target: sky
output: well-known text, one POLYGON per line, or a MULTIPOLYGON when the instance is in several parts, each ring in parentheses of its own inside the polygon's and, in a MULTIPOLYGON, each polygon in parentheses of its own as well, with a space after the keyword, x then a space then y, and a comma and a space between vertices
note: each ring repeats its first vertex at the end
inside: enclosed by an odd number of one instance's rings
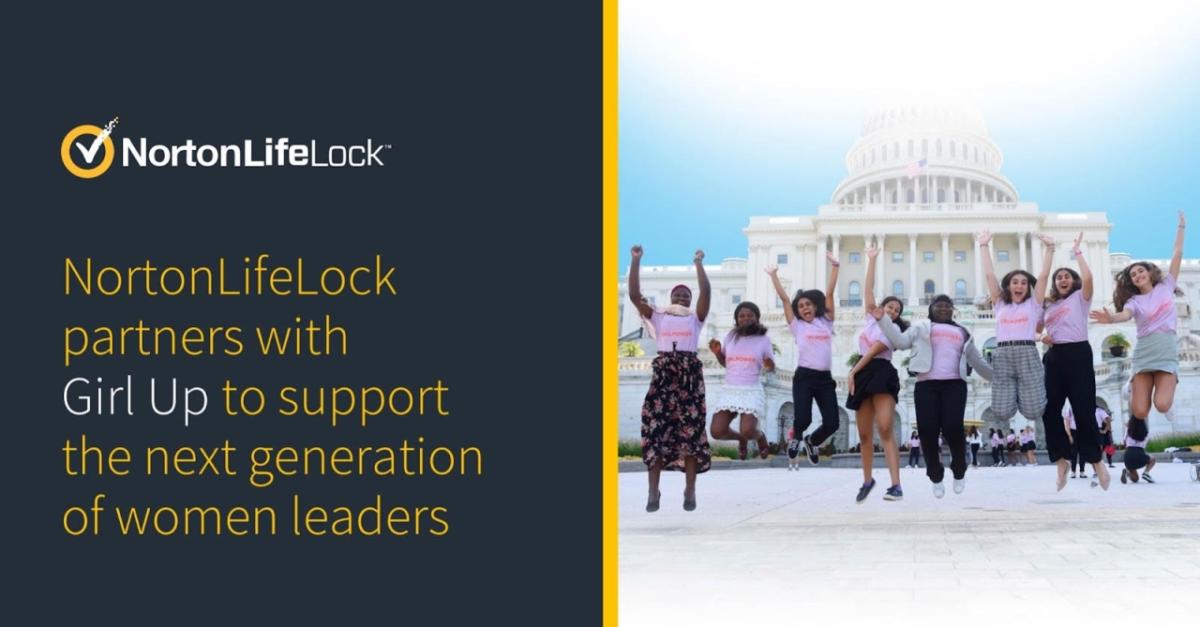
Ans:
POLYGON ((1200 258, 1200 3, 1143 1, 1138 3, 1014 2, 711 2, 699 0, 622 0, 619 6, 618 56, 619 262, 623 274, 634 242, 645 246, 644 265, 688 264, 696 247, 706 250, 706 263, 747 255, 743 229, 754 215, 814 215, 846 174, 844 156, 861 133, 863 117, 874 107, 913 94, 953 92, 978 106, 1005 159, 1001 171, 1016 187, 1022 201, 1037 202, 1042 212, 1106 211, 1111 224, 1110 249, 1141 258, 1169 258, 1179 209, 1190 217, 1184 257, 1200 258))

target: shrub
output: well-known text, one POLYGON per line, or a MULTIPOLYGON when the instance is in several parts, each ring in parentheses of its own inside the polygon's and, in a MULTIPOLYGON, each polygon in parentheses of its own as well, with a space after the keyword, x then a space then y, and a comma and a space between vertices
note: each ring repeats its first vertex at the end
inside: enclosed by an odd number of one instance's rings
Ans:
POLYGON ((1147 441, 1146 446, 1147 452, 1163 452, 1166 448, 1175 447, 1189 447, 1200 446, 1200 431, 1194 431, 1190 432, 1179 432, 1167 433, 1157 436, 1153 436, 1147 441))

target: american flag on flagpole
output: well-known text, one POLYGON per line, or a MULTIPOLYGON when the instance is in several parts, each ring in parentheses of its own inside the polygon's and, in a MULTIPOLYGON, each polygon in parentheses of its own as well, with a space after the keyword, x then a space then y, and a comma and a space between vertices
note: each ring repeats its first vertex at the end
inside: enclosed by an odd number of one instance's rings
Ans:
POLYGON ((911 179, 924 173, 927 171, 927 159, 923 158, 918 161, 907 166, 906 173, 907 177, 911 179))

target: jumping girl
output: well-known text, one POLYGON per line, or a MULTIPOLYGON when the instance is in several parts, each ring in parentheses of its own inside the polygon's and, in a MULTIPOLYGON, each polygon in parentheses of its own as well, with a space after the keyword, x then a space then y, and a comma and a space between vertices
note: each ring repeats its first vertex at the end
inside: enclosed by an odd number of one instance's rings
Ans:
MULTIPOLYGON (((849 397, 845 408, 855 411, 860 442, 864 443, 860 450, 864 480, 856 498, 857 502, 862 503, 876 484, 872 475, 873 447, 866 445, 873 441, 873 433, 877 429, 888 467, 891 483, 883 498, 890 501, 902 500, 899 467, 899 450, 893 434, 893 417, 900 387, 897 371, 892 364, 892 345, 879 329, 879 324, 870 314, 865 319, 865 327, 859 336, 858 344, 861 357, 848 374, 849 397)), ((868 261, 865 279, 865 311, 869 314, 876 309, 874 294, 874 278, 876 259, 880 250, 872 246, 866 250, 868 261)), ((883 311, 902 332, 908 328, 908 323, 900 317, 903 310, 903 303, 896 296, 888 296, 882 300, 883 311)))
POLYGON ((765 393, 759 377, 761 371, 774 371, 772 347, 766 329, 760 322, 760 310, 755 304, 747 301, 739 304, 734 311, 735 328, 726 335, 724 348, 715 338, 710 341, 709 346, 717 360, 726 370, 724 384, 715 396, 711 434, 713 439, 739 440, 739 457, 744 460, 747 456, 747 442, 756 440, 759 455, 765 460, 769 453, 767 436, 758 428, 758 421, 765 417, 765 393), (735 416, 740 416, 738 433, 731 430, 730 424, 735 416))
POLYGON ((648 466, 649 491, 646 512, 657 512, 660 502, 659 480, 661 470, 684 470, 686 478, 683 507, 687 512, 696 509, 695 475, 708 471, 711 464, 711 455, 705 428, 706 416, 705 389, 701 362, 697 356, 698 337, 709 310, 711 287, 702 265, 704 254, 702 250, 696 250, 694 260, 700 292, 694 312, 690 309, 692 294, 688 287, 679 284, 670 291, 671 304, 660 310, 653 309, 641 296, 639 273, 643 248, 634 244, 628 282, 629 297, 642 317, 650 320, 659 352, 653 361, 652 378, 643 404, 641 433, 643 462, 648 466))
POLYGON ((1182 210, 1179 215, 1173 255, 1166 275, 1153 263, 1141 261, 1132 263, 1119 273, 1114 296, 1115 313, 1111 313, 1105 308, 1091 313, 1092 319, 1104 324, 1125 322, 1132 318, 1136 321, 1137 339, 1133 354, 1133 376, 1130 402, 1131 426, 1140 421, 1145 428, 1152 400, 1155 408, 1173 420, 1173 404, 1175 389, 1178 382, 1178 355, 1176 335, 1177 316, 1174 301, 1181 264, 1186 223, 1182 210))
POLYGON ((949 443, 955 494, 965 489, 965 473, 967 468, 964 417, 967 395, 966 379, 973 368, 986 379, 992 380, 992 368, 980 355, 969 332, 953 321, 954 305, 949 296, 943 294, 935 297, 929 308, 928 319, 916 322, 903 331, 879 307, 872 312, 885 336, 896 349, 912 348, 909 371, 917 373, 914 395, 919 440, 926 463, 926 473, 933 485, 933 492, 938 499, 944 496, 944 472, 938 440, 940 431, 949 443))
POLYGON ((1043 367, 1035 341, 1036 330, 1042 319, 1043 293, 1035 288, 1040 281, 1044 286, 1052 261, 1052 239, 1046 250, 1040 278, 1036 279, 1027 271, 1019 269, 1010 271, 997 283, 989 249, 992 234, 985 229, 978 237, 984 271, 995 318, 997 346, 993 354, 995 377, 992 387, 992 411, 999 420, 1010 420, 1018 411, 1029 420, 1041 419, 1046 405, 1046 392, 1043 367))
MULTIPOLYGON (((819 463, 819 446, 839 429, 836 387, 831 373, 835 291, 840 263, 828 250, 826 256, 830 263, 831 270, 826 293, 814 289, 797 291, 790 301, 790 306, 784 308, 785 316, 796 343, 796 368, 793 379, 794 423, 793 427, 796 438, 789 442, 788 451, 789 458, 796 458, 802 444, 811 465, 819 463), (812 404, 816 401, 822 417, 822 425, 807 436, 803 432, 812 424, 812 404)), ((778 296, 786 303, 789 299, 777 274, 778 268, 773 265, 766 268, 778 296)))
MULTIPOLYGON (((1102 438, 1094 421, 1088 418, 1096 413, 1096 389, 1092 347, 1088 341, 1087 325, 1093 292, 1093 274, 1079 247, 1084 233, 1080 233, 1073 245, 1072 252, 1079 266, 1079 273, 1065 266, 1054 270, 1045 300, 1045 332, 1041 340, 1050 347, 1043 358, 1047 404, 1042 417, 1050 461, 1057 464, 1057 489, 1061 491, 1067 482, 1068 465, 1074 477, 1076 465, 1083 476, 1084 461, 1092 465, 1095 477, 1102 488, 1108 490, 1111 477, 1102 463, 1102 438), (1064 403, 1068 398, 1071 406, 1073 430, 1068 434, 1060 417, 1064 403)), ((1048 250, 1053 251, 1054 240, 1042 236, 1048 250)))

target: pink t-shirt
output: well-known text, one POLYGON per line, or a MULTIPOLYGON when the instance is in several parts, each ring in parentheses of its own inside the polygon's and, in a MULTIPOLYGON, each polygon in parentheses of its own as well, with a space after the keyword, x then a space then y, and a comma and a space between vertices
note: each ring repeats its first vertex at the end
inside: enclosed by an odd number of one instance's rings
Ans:
POLYGON ((1077 425, 1075 417, 1072 410, 1068 409, 1063 415, 1067 421, 1069 430, 1077 430, 1077 425))
POLYGON ((942 323, 933 323, 930 330, 931 358, 931 366, 928 372, 918 374, 918 381, 933 380, 952 380, 961 379, 959 365, 965 341, 963 331, 960 327, 954 325, 942 323))
POLYGON ((655 331, 657 348, 660 351, 679 351, 696 352, 702 323, 695 314, 691 313, 687 316, 676 316, 656 311, 651 318, 655 331))
POLYGON ((1108 414, 1101 408, 1097 407, 1095 411, 1095 416, 1098 427, 1103 428, 1103 423, 1108 414))
POLYGON ((1038 323, 1041 319, 1042 309, 1033 297, 1028 297, 1019 304, 998 302, 992 307, 996 320, 997 333, 996 338, 998 342, 1021 340, 1034 340, 1038 323))
POLYGON ((1045 311, 1045 329, 1055 344, 1061 344, 1087 341, 1087 324, 1091 301, 1083 300, 1083 289, 1076 291, 1069 296, 1048 305, 1045 311))
POLYGON ((1135 440, 1127 433, 1125 437, 1125 447, 1139 447, 1144 448, 1147 440, 1135 440))
POLYGON ((1156 332, 1164 332, 1175 333, 1177 317, 1174 301, 1174 291, 1176 287, 1176 279, 1169 273, 1164 273, 1163 279, 1147 294, 1138 294, 1128 300, 1123 308, 1132 312, 1137 328, 1137 337, 1141 338, 1156 332))
POLYGON ((731 331, 726 337, 723 347, 725 355, 726 383, 736 385, 754 385, 759 383, 759 374, 763 365, 763 359, 772 359, 772 350, 769 336, 765 335, 738 337, 731 331))
POLYGON ((887 349, 880 353, 875 358, 891 361, 893 354, 893 346, 883 333, 877 321, 871 316, 866 316, 867 320, 866 324, 859 336, 858 344, 860 354, 865 355, 872 345, 877 341, 881 342, 887 349))
POLYGON ((830 371, 832 362, 832 322, 824 317, 815 317, 812 323, 805 322, 802 318, 797 317, 790 323, 789 327, 795 339, 797 351, 797 366, 817 370, 830 371))
POLYGON ((909 442, 910 448, 919 448, 920 446, 920 442, 918 438, 912 438, 909 442))
POLYGON ((1005 439, 1006 443, 1010 444, 1015 442, 1016 438, 1015 434, 1009 433, 1011 434, 1007 435, 1005 439))
POLYGON ((1003 441, 1001 437, 997 434, 993 434, 991 437, 991 447, 997 447, 1001 445, 1003 441))

